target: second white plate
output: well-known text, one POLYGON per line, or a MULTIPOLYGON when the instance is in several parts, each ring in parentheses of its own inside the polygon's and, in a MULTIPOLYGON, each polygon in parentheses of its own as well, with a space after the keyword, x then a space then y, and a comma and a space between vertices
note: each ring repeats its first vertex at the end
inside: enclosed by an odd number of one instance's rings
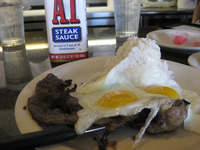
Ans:
POLYGON ((181 53, 191 54, 200 51, 200 31, 192 30, 174 29, 167 29, 163 30, 159 30, 153 31, 147 34, 147 37, 153 40, 155 40, 158 45, 166 49, 174 52, 181 53), (173 42, 175 39, 176 38, 181 41, 180 42, 179 44, 174 44, 177 42, 173 42), (186 40, 185 42, 183 41, 185 36, 186 36, 186 40))

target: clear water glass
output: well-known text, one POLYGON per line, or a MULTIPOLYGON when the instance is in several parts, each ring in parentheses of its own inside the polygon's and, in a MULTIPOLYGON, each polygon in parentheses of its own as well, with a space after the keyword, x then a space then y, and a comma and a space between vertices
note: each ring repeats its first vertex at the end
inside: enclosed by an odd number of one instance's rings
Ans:
POLYGON ((137 36, 138 32, 140 16, 141 2, 141 0, 114 0, 114 13, 115 21, 116 39, 116 51, 127 39, 128 38, 133 36, 137 36))
POLYGON ((26 54, 25 41, 24 28, 23 11, 22 0, 0 0, 0 36, 1 44, 3 51, 4 68, 5 72, 6 82, 7 88, 13 90, 21 90, 32 78, 32 74, 29 62, 26 54))

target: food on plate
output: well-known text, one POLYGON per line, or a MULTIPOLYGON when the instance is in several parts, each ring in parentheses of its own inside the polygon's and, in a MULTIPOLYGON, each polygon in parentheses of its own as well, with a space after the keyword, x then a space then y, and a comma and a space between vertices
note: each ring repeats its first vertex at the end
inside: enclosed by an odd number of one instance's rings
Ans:
POLYGON ((78 104, 78 100, 75 98, 70 96, 69 93, 74 91, 76 89, 76 85, 71 88, 68 88, 72 84, 72 80, 69 80, 63 81, 52 74, 48 74, 45 78, 37 83, 35 90, 35 94, 31 97, 29 98, 28 103, 28 108, 33 118, 34 119, 38 121, 40 123, 47 125, 59 124, 74 125, 76 122, 78 118, 76 112, 83 108, 78 104), (67 87, 68 90, 66 90, 67 87))
POLYGON ((175 37, 172 39, 172 43, 178 45, 183 45, 189 47, 198 47, 200 46, 200 42, 194 37, 188 35, 190 34, 186 33, 176 33, 175 37))
POLYGON ((176 35, 172 42, 175 44, 181 45, 186 43, 188 40, 188 35, 176 35))
POLYGON ((161 60, 160 48, 158 46, 153 40, 134 37, 127 40, 119 49, 115 57, 106 61, 104 72, 99 73, 89 82, 69 88, 71 81, 63 81, 51 74, 37 84, 35 93, 28 101, 28 107, 34 119, 42 123, 49 124, 60 124, 75 125, 75 129, 78 134, 83 134, 91 125, 96 124, 105 126, 109 133, 120 127, 129 127, 133 128, 137 127, 140 129, 135 139, 135 143, 139 142, 145 132, 153 133, 157 133, 173 131, 183 124, 185 129, 200 134, 200 129, 197 123, 200 122, 199 110, 200 106, 200 96, 193 92, 182 89, 173 78, 173 73, 168 70, 167 62, 161 60))

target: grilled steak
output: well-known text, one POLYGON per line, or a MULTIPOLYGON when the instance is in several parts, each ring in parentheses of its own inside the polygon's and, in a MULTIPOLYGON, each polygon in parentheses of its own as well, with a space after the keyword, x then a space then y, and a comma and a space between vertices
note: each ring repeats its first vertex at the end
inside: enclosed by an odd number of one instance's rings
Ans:
POLYGON ((69 80, 63 81, 59 79, 54 75, 52 74, 48 74, 45 78, 37 83, 35 93, 33 96, 28 99, 28 108, 33 118, 34 119, 39 122, 47 125, 54 124, 62 124, 71 125, 75 124, 78 118, 76 112, 82 108, 78 103, 77 99, 69 95, 69 93, 75 90, 76 86, 76 85, 71 89, 67 88, 71 85, 72 80, 69 80))
POLYGON ((28 103, 28 108, 31 114, 33 119, 40 123, 47 125, 53 125, 60 124, 73 125, 75 124, 78 118, 77 114, 75 112, 73 113, 66 113, 61 110, 62 109, 56 108, 50 108, 50 104, 46 102, 38 100, 41 99, 36 96, 33 96, 29 98, 28 103))
POLYGON ((160 110, 156 116, 152 121, 147 129, 147 132, 152 133, 157 133, 173 131, 179 127, 184 121, 187 117, 187 113, 186 106, 188 104, 187 101, 181 100, 177 100, 172 106, 172 107, 167 110, 160 110))

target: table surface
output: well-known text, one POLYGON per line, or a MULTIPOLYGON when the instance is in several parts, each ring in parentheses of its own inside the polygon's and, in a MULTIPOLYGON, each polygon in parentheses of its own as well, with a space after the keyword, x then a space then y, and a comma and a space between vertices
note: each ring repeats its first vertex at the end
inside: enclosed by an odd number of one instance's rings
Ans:
MULTIPOLYGON (((9 136, 19 135, 20 133, 18 129, 15 121, 14 112, 15 103, 20 91, 11 91, 6 89, 6 85, 4 72, 4 68, 2 51, 0 51, 0 119, 0 138, 3 138, 9 136)), ((33 32, 26 32, 26 42, 27 52, 31 67, 34 78, 35 77, 52 68, 49 59, 48 52, 47 37, 46 32, 42 31, 35 31, 33 32), (40 49, 36 49, 34 50, 30 47, 34 45, 40 45, 40 49)), ((100 27, 98 28, 89 28, 88 31, 89 56, 90 57, 110 56, 115 55, 115 27, 100 27), (94 42, 102 42, 103 39, 104 44, 94 44, 94 42), (105 42, 110 41, 112 42, 105 42)), ((180 54, 172 52, 169 52, 161 48, 162 59, 170 60, 188 65, 187 61, 189 54, 180 54)), ((139 37, 145 37, 148 32, 159 29, 160 28, 154 27, 149 27, 147 28, 143 28, 139 30, 139 37)))

